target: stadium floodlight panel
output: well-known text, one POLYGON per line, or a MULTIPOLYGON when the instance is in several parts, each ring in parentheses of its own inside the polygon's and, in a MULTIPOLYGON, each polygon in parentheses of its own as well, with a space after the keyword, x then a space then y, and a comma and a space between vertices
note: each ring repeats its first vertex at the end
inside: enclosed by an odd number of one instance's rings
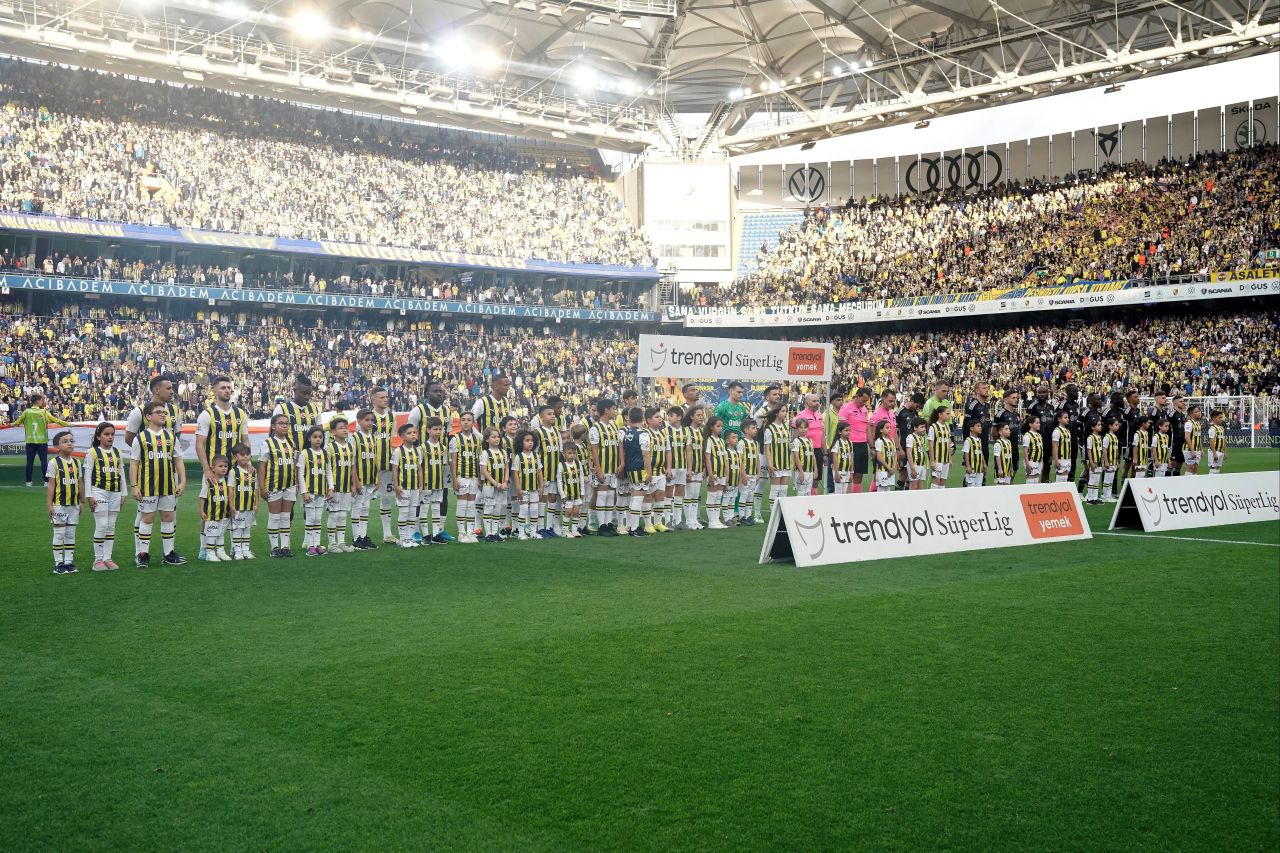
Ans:
POLYGON ((316 9, 308 8, 303 8, 294 12, 290 20, 291 25, 295 33, 300 36, 314 38, 326 35, 330 29, 330 25, 326 17, 316 9))

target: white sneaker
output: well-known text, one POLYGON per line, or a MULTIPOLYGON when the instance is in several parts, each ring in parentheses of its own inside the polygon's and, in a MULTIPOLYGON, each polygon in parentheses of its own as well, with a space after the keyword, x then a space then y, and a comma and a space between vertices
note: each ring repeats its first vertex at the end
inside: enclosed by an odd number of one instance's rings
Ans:
POLYGON ((206 551, 204 559, 208 562, 222 562, 223 558, 219 555, 217 551, 206 551))
POLYGON ((530 537, 522 530, 517 531, 515 538, 520 541, 527 541, 530 537))
POLYGON ((711 518, 706 526, 707 529, 727 529, 727 526, 721 522, 718 518, 711 518))
POLYGON ((214 552, 220 561, 228 562, 232 561, 232 557, 223 549, 218 549, 214 552))
POLYGON ((243 555, 243 559, 247 560, 251 560, 256 559, 255 555, 250 551, 245 551, 243 555))
POLYGON ((231 559, 235 561, 241 561, 247 559, 241 551, 232 552, 231 559))

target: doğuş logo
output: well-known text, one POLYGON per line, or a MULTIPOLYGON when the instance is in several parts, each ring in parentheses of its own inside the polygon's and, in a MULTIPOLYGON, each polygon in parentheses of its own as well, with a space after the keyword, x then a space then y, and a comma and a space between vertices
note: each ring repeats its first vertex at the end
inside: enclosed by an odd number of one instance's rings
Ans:
POLYGON ((810 509, 806 512, 809 519, 816 519, 807 524, 797 521, 795 525, 796 531, 801 542, 810 551, 809 556, 811 560, 819 557, 825 549, 825 527, 821 518, 817 518, 814 510, 810 509))

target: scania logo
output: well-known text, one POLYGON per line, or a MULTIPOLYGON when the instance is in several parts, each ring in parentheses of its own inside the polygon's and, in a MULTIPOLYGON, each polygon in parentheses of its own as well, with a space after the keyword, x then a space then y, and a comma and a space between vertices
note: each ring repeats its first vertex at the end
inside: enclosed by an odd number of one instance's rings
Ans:
POLYGON ((906 171, 905 180, 908 187, 913 193, 956 190, 986 189, 996 184, 1002 175, 1003 163, 999 155, 990 149, 980 152, 941 156, 936 158, 921 158, 911 162, 906 171), (989 157, 991 161, 984 174, 984 157, 989 157), (917 181, 923 168, 923 185, 917 181))
POLYGON ((791 175, 788 181, 788 189, 795 200, 808 203, 821 198, 825 190, 825 176, 816 168, 811 166, 807 168, 798 168, 791 175))
POLYGON ((1152 518, 1151 523, 1152 527, 1158 527, 1162 518, 1162 510, 1159 498, 1155 496, 1152 488, 1148 487, 1145 494, 1141 494, 1140 498, 1148 509, 1148 513, 1152 518))
POLYGON ((665 342, 659 342, 657 348, 651 348, 651 369, 658 371, 664 367, 667 361, 668 353, 665 342))
POLYGON ((825 548, 825 528, 821 518, 817 518, 814 510, 810 509, 807 512, 807 517, 813 520, 807 523, 796 522, 795 526, 798 537, 805 548, 809 550, 810 559, 816 559, 822 554, 825 548))

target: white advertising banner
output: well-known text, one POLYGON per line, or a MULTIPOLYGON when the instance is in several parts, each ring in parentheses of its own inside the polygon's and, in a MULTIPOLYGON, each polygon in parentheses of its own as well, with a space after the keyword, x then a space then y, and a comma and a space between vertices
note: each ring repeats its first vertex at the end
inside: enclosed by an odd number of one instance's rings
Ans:
POLYGON ((1080 498, 1072 484, 1041 484, 955 489, 787 497, 780 499, 768 526, 760 557, 761 564, 789 559, 802 567, 987 549, 1093 538, 1080 498))
POLYGON ((795 343, 761 340, 642 334, 639 338, 639 353, 637 371, 638 377, 668 377, 773 381, 804 380, 830 382, 832 374, 833 346, 829 343, 795 343))
POLYGON ((1167 531, 1242 523, 1280 521, 1280 471, 1211 475, 1126 479, 1109 528, 1140 528, 1146 531, 1167 531))
MULTIPOLYGON (((887 300, 835 306, 815 306, 774 313, 712 309, 703 311, 692 309, 683 314, 684 326, 692 328, 732 328, 808 326, 884 322, 959 315, 976 316, 1022 312, 1037 312, 1255 296, 1280 295, 1280 278, 1274 269, 1213 274, 1211 281, 1110 289, 1080 285, 1078 293, 1069 288, 1049 288, 1031 289, 1016 296, 979 299, 970 294, 927 302, 918 300, 887 300)), ((679 308, 668 311, 668 320, 680 320, 679 308)))

